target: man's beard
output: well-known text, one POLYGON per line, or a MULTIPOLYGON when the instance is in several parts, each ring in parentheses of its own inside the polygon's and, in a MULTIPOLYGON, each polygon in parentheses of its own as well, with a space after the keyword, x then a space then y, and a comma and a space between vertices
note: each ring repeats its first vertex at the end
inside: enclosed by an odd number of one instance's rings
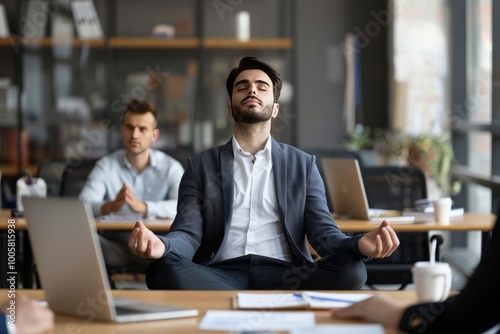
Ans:
POLYGON ((258 111, 256 107, 250 107, 246 112, 242 112, 240 105, 236 105, 232 104, 232 114, 233 118, 236 123, 246 123, 253 124, 257 123, 266 122, 272 117, 273 106, 271 105, 265 106, 262 111, 258 111))

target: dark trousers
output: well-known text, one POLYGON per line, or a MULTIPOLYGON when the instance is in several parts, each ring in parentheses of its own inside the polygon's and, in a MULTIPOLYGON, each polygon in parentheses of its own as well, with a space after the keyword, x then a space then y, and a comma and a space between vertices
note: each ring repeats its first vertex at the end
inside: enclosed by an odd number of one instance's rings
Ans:
POLYGON ((351 252, 344 251, 321 259, 313 263, 307 263, 301 266, 297 266, 287 262, 257 255, 248 255, 223 261, 208 265, 203 265, 195 263, 189 259, 173 253, 169 253, 164 257, 149 264, 146 278, 148 289, 218 290, 274 290, 279 289, 290 290, 359 290, 366 281, 367 275, 364 262, 351 252))

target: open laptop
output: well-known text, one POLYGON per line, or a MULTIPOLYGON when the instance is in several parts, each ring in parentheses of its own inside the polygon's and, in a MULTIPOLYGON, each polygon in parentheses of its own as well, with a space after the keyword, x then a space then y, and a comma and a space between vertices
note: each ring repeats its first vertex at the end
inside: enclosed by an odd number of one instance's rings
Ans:
POLYGON ((86 318, 90 321, 95 320, 111 322, 127 322, 176 318, 198 316, 198 310, 178 308, 166 305, 147 303, 136 300, 126 299, 113 299, 95 224, 90 205, 75 198, 50 197, 46 198, 34 197, 23 197, 23 201, 30 239, 37 268, 49 307, 56 313, 62 313, 86 318))
POLYGON ((403 216, 400 212, 389 210, 370 208, 368 202, 358 161, 356 159, 336 158, 323 158, 321 161, 327 188, 336 214, 342 218, 368 220, 376 222, 380 222, 387 220, 392 223, 412 223, 416 220, 414 216, 403 216))

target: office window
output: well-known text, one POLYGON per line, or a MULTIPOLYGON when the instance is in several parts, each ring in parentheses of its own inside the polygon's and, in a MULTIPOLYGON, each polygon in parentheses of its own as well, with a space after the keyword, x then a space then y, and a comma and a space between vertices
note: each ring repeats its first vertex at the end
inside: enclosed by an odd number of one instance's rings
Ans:
POLYGON ((447 7, 444 0, 429 0, 409 1, 397 0, 393 2, 395 16, 394 25, 393 51, 394 57, 394 93, 393 102, 394 108, 392 126, 409 134, 432 133, 439 133, 448 129, 447 121, 448 49, 447 39, 448 35, 447 7))
MULTIPOLYGON (((492 57, 492 0, 468 0, 467 5, 467 71, 467 94, 464 103, 466 118, 471 125, 490 125, 492 121, 492 70, 493 66, 492 57)), ((469 130, 467 134, 467 147, 468 167, 475 173, 488 177, 492 175, 492 134, 488 131, 469 130)), ((491 212, 491 190, 478 186, 470 186, 466 202, 471 210, 485 212, 491 212)))

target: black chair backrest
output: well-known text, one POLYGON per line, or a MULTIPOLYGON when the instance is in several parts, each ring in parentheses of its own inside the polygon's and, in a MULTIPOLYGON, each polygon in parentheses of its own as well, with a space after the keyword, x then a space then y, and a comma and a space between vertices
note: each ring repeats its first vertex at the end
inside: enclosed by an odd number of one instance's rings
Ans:
POLYGON ((182 166, 183 166, 185 170, 187 167, 187 162, 188 158, 193 156, 195 155, 194 150, 190 147, 177 147, 179 148, 171 149, 162 149, 163 152, 180 162, 182 166))
POLYGON ((59 196, 63 176, 66 166, 65 162, 49 159, 45 159, 39 164, 37 173, 36 177, 42 178, 46 182, 47 186, 47 196, 59 196))
POLYGON ((97 159, 85 159, 71 165, 68 165, 65 169, 63 174, 60 191, 60 196, 69 197, 78 197, 82 189, 86 182, 88 176, 96 163, 97 159))
MULTIPOLYGON (((425 174, 419 169, 411 167, 393 166, 374 166, 361 168, 367 199, 370 207, 375 208, 395 210, 402 210, 406 208, 414 207, 414 201, 418 199, 427 198, 427 186, 425 174)), ((425 232, 399 232, 400 246, 390 257, 370 260, 366 264, 368 275, 367 284, 373 287, 374 284, 401 284, 400 288, 404 288, 408 284, 412 282, 411 267, 416 261, 429 261, 429 234, 425 232)))
POLYGON ((401 210, 414 207, 415 200, 427 198, 427 187, 425 174, 419 169, 413 167, 399 166, 370 166, 361 168, 362 176, 369 207, 374 208, 397 210, 401 210))

